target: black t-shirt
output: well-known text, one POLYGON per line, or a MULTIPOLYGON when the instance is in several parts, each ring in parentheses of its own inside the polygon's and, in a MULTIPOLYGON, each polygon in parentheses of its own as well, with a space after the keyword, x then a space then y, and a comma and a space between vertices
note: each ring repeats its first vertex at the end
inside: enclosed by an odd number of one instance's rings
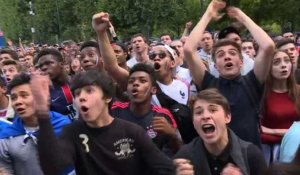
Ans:
MULTIPOLYGON (((229 128, 233 130, 236 135, 240 138, 244 140, 255 144, 260 147, 259 122, 259 118, 257 108, 253 103, 250 98, 248 93, 243 84, 240 76, 232 80, 228 80, 221 77, 220 78, 216 78, 208 72, 206 72, 203 81, 202 85, 202 89, 213 88, 218 88, 222 95, 226 97, 229 102, 232 116, 231 122, 229 124, 229 128), (217 84, 212 84, 213 81, 217 81, 217 84)), ((256 90, 260 99, 262 95, 262 87, 256 77, 253 70, 244 76, 249 76, 243 79, 256 90)))
POLYGON ((147 134, 153 141, 158 147, 160 149, 162 149, 168 142, 168 136, 157 133, 153 128, 152 124, 153 122, 153 117, 158 116, 166 118, 167 121, 175 128, 177 128, 177 126, 173 116, 167 109, 154 105, 152 105, 151 109, 146 115, 142 116, 138 116, 131 112, 129 108, 129 104, 128 102, 122 103, 124 102, 115 102, 112 107, 110 112, 113 117, 125 120, 137 124, 146 130, 147 134))
POLYGON ((114 119, 112 123, 107 126, 99 128, 91 128, 81 121, 76 122, 64 128, 61 138, 58 141, 53 135, 53 131, 47 119, 39 119, 40 128, 40 132, 38 136, 39 143, 38 144, 41 166, 46 174, 57 174, 70 165, 74 164, 77 175, 92 175, 105 174, 109 175, 126 174, 130 175, 151 174, 174 174, 174 168, 171 160, 164 155, 152 142, 141 127, 126 121, 114 119))

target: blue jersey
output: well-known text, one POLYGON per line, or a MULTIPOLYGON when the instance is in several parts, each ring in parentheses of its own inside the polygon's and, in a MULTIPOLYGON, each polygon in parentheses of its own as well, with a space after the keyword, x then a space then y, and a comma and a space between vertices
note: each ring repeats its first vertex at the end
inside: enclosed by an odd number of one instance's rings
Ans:
POLYGON ((70 89, 68 85, 66 84, 62 86, 61 85, 53 84, 53 88, 50 89, 51 102, 50 106, 50 110, 53 111, 66 115, 73 121, 76 115, 76 111, 73 106, 73 97, 70 89))

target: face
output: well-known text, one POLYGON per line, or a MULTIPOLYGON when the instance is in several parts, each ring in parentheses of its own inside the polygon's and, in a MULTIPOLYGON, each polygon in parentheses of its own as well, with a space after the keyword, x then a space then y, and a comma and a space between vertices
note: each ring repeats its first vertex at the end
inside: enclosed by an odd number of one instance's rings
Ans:
POLYGON ((207 33, 204 33, 201 41, 201 45, 203 49, 207 52, 210 52, 212 48, 213 44, 212 34, 211 36, 211 34, 206 32, 207 33))
POLYGON ((165 44, 170 45, 170 44, 172 41, 171 37, 168 35, 163 35, 165 36, 161 36, 161 42, 165 44))
POLYGON ((93 47, 87 47, 81 50, 81 55, 80 62, 83 69, 87 71, 88 70, 96 69, 98 64, 100 64, 101 61, 102 63, 102 59, 100 57, 97 49, 93 47))
POLYGON ((242 42, 240 36, 235 33, 230 33, 226 35, 226 39, 229 39, 234 41, 240 45, 241 45, 242 42))
POLYGON ((52 55, 48 54, 49 55, 45 55, 41 57, 40 56, 38 63, 39 67, 43 74, 45 74, 49 75, 50 79, 53 80, 54 80, 60 77, 63 73, 64 68, 62 63, 57 61, 52 55))
POLYGON ((118 64, 121 65, 121 64, 125 64, 126 62, 127 53, 123 51, 123 50, 119 45, 115 44, 113 44, 112 47, 116 56, 118 64))
POLYGON ((181 57, 185 56, 184 55, 183 48, 183 43, 181 41, 177 40, 175 41, 171 41, 173 42, 169 45, 176 48, 179 52, 181 57))
POLYGON ((101 118, 102 114, 104 114, 104 111, 108 112, 108 103, 109 103, 111 99, 105 99, 104 96, 102 89, 95 85, 88 85, 90 86, 85 86, 82 88, 77 89, 74 91, 75 99, 75 103, 78 108, 82 118, 84 121, 93 126, 97 125, 97 124, 101 118))
POLYGON ((64 69, 67 74, 71 73, 70 72, 70 65, 68 64, 64 64, 64 69))
POLYGON ((150 103, 152 95, 153 94, 155 94, 156 90, 156 89, 153 85, 150 76, 145 72, 141 71, 137 71, 137 72, 132 73, 129 78, 127 87, 127 91, 129 95, 131 104, 132 103, 139 103, 148 102, 150 103))
POLYGON ((291 43, 288 43, 288 44, 281 46, 279 49, 284 51, 287 52, 291 60, 293 65, 296 69, 297 66, 297 63, 299 55, 298 51, 296 49, 295 45, 291 43))
POLYGON ((79 59, 76 58, 72 60, 71 65, 71 69, 75 72, 80 72, 81 67, 79 59))
POLYGON ((3 53, 5 54, 1 54, 0 57, 0 65, 2 65, 2 62, 6 60, 13 60, 13 59, 9 54, 3 53))
POLYGON ((256 54, 254 47, 252 42, 243 42, 242 45, 242 52, 246 54, 251 58, 254 58, 256 54))
POLYGON ((158 78, 164 78, 164 77, 168 78, 168 76, 173 76, 172 73, 172 72, 176 65, 175 61, 172 58, 170 54, 166 49, 161 46, 157 46, 152 49, 152 52, 149 53, 149 57, 152 62, 153 60, 156 76, 157 74, 158 78))
POLYGON ((226 126, 231 120, 231 116, 230 114, 226 114, 224 110, 220 105, 208 102, 207 101, 199 99, 195 101, 193 108, 193 120, 194 128, 195 128, 197 132, 203 140, 205 144, 214 144, 222 142, 222 140, 227 139, 227 126, 226 126))
POLYGON ((282 52, 279 52, 275 54, 272 62, 272 75, 274 79, 279 80, 285 80, 290 76, 292 68, 292 64, 290 59, 288 55, 286 53, 282 52))
POLYGON ((21 66, 25 66, 26 65, 24 57, 19 57, 19 63, 21 66))
POLYGON ((239 75, 240 75, 240 71, 242 67, 243 63, 240 57, 241 56, 238 50, 238 49, 231 45, 226 45, 228 46, 222 46, 217 49, 215 54, 216 66, 217 70, 219 71, 220 75, 221 76, 227 79, 233 79, 239 75))
POLYGON ((33 56, 29 55, 28 55, 24 57, 25 65, 32 65, 33 63, 33 56))
POLYGON ((285 33, 283 35, 284 38, 288 38, 293 40, 294 41, 295 41, 295 37, 294 37, 293 33, 289 32, 285 33))
POLYGON ((147 47, 147 43, 145 43, 144 39, 140 36, 133 38, 131 43, 132 45, 133 52, 140 54, 146 51, 147 51, 148 45, 147 47))
POLYGON ((19 71, 17 69, 15 65, 5 65, 2 67, 2 71, 5 76, 8 83, 14 78, 14 76, 19 74, 19 71))
POLYGON ((29 84, 24 84, 14 87, 11 91, 11 95, 12 105, 14 109, 22 119, 33 117, 35 112, 33 105, 33 99, 32 92, 30 88, 29 84))

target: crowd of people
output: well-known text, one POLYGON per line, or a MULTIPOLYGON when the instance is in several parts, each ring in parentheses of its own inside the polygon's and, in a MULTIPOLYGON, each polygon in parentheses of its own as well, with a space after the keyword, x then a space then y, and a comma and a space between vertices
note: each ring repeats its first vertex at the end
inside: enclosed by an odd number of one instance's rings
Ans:
POLYGON ((64 42, 60 45, 23 45, 21 39, 18 48, 9 42, 9 47, 0 50, 0 175, 40 175, 45 174, 54 175, 65 174, 74 175, 119 174, 138 175, 142 174, 211 175, 300 175, 300 58, 300 35, 290 32, 284 32, 281 36, 271 37, 238 7, 227 7, 225 1, 212 0, 203 15, 194 27, 188 22, 180 39, 174 39, 171 34, 163 33, 158 41, 150 41, 141 33, 134 34, 128 43, 120 42, 107 12, 99 12, 92 17, 92 27, 97 35, 96 40, 77 43, 71 40, 64 42), (222 11, 249 30, 250 36, 244 37, 235 26, 229 26, 213 34, 207 30, 209 24, 222 18, 222 11))

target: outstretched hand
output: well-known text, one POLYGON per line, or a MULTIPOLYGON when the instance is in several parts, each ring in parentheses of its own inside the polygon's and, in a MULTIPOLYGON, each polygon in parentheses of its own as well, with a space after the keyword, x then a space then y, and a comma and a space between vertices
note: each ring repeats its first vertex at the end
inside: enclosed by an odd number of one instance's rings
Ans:
POLYGON ((106 31, 108 28, 109 30, 110 25, 109 14, 105 12, 99 12, 101 13, 96 13, 98 14, 93 15, 92 20, 92 25, 94 29, 97 33, 102 33, 106 31))
POLYGON ((32 74, 30 84, 34 101, 34 107, 36 110, 43 111, 48 111, 49 109, 49 103, 50 93, 49 88, 52 84, 52 83, 49 77, 44 75, 39 74, 39 73, 36 72, 32 74))
POLYGON ((212 19, 216 21, 223 17, 224 15, 224 13, 221 14, 218 12, 226 7, 226 2, 219 0, 212 0, 208 7, 206 11, 212 18, 212 19))

